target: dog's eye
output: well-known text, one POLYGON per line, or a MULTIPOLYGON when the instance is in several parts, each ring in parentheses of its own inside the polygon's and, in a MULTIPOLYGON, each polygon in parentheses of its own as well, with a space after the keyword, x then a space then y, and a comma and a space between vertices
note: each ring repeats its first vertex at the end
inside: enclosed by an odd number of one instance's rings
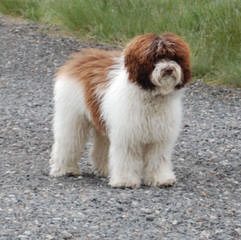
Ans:
POLYGON ((157 61, 161 61, 165 59, 164 56, 160 55, 157 56, 157 61))

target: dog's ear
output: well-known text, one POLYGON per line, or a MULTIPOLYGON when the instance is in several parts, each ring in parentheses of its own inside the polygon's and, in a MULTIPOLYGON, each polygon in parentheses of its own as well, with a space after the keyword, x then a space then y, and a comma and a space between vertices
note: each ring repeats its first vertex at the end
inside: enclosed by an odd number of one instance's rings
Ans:
POLYGON ((147 33, 149 34, 142 35, 135 38, 127 45, 124 51, 124 63, 129 75, 129 80, 132 82, 136 83, 144 89, 151 90, 155 88, 153 84, 150 80, 150 76, 154 68, 154 57, 156 57, 152 54, 155 52, 153 43, 156 39, 156 35, 151 33, 147 33))

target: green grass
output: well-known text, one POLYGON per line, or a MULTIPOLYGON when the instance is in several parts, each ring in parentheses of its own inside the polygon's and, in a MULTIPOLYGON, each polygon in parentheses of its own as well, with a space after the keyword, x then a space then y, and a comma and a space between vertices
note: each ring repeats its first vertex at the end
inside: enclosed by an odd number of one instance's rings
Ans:
POLYGON ((73 32, 79 37, 86 40, 105 42, 123 46, 127 40, 136 35, 148 32, 160 33, 168 31, 181 35, 189 44, 192 50, 192 64, 193 74, 195 78, 202 78, 214 84, 226 84, 241 87, 241 7, 240 0, 129 0, 0 0, 0 12, 10 15, 19 16, 36 21, 45 22, 56 24, 62 27, 66 30, 73 32))

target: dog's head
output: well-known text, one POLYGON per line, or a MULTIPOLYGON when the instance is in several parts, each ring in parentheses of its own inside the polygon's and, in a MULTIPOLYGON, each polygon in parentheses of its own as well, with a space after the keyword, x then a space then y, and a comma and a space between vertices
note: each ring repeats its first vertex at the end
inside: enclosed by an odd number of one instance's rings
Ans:
POLYGON ((129 75, 129 80, 137 84, 143 89, 150 90, 158 89, 163 94, 167 94, 176 89, 179 89, 185 86, 191 79, 190 56, 190 50, 186 42, 180 37, 171 33, 166 33, 162 35, 156 35, 152 33, 148 33, 137 37, 131 40, 124 50, 124 63, 129 75))

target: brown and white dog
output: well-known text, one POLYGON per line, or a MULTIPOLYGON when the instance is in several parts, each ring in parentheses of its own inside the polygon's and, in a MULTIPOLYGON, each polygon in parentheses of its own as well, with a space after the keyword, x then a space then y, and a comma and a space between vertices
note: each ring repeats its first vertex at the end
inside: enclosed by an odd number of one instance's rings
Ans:
POLYGON ((162 186, 174 184, 176 180, 171 163, 171 154, 181 126, 183 87, 191 80, 190 59, 190 51, 188 46, 181 37, 171 33, 160 35, 149 33, 133 38, 123 51, 109 51, 97 49, 87 49, 76 55, 61 68, 57 74, 54 91, 55 108, 54 121, 54 142, 50 164, 50 175, 57 176, 68 174, 79 174, 78 160, 79 161, 90 131, 92 129, 94 142, 91 156, 95 170, 99 175, 111 177, 109 182, 112 187, 139 187, 141 183, 151 186, 162 186))

